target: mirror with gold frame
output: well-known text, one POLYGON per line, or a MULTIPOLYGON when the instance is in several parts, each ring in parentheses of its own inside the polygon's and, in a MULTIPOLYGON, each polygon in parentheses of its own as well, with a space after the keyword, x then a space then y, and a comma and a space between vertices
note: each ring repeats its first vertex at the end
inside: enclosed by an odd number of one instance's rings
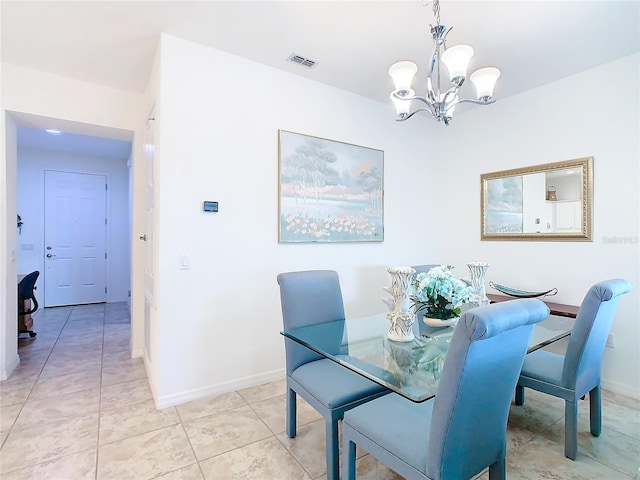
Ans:
POLYGON ((593 156, 576 159, 490 173, 481 174, 481 240, 487 240, 592 241, 593 179, 593 156))

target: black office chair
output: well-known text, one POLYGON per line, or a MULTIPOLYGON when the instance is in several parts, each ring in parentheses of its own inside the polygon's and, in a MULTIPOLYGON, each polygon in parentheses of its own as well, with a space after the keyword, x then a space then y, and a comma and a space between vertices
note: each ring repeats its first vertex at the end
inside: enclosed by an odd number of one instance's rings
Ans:
POLYGON ((39 305, 35 296, 36 282, 39 276, 39 271, 35 271, 25 276, 19 283, 18 286, 18 334, 23 333, 29 333, 31 338, 35 337, 38 334, 29 329, 31 325, 27 326, 24 321, 25 316, 32 314, 38 310, 39 305), (25 310, 24 305, 27 300, 31 300, 32 308, 25 310))

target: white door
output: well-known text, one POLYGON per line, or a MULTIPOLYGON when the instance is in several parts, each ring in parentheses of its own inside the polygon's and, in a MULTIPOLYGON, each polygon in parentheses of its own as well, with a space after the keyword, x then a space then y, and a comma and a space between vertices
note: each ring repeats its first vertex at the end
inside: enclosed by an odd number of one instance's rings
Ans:
POLYGON ((55 306, 106 302, 106 176, 54 171, 45 171, 45 246, 44 305, 48 307, 55 306))

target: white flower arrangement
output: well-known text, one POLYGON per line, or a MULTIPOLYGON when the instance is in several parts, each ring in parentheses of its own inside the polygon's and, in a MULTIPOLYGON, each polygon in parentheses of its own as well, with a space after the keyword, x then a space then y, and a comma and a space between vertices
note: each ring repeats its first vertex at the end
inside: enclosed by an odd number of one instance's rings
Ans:
POLYGON ((418 274, 411 284, 410 296, 416 313, 422 309, 427 316, 445 320, 459 316, 462 304, 472 301, 475 297, 474 289, 452 275, 453 265, 433 267, 427 272, 418 274))

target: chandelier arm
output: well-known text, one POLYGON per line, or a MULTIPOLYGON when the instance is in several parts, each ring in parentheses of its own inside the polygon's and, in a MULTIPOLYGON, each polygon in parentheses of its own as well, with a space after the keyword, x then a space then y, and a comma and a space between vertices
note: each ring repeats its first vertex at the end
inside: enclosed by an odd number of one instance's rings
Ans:
POLYGON ((488 105, 496 102, 496 100, 494 99, 480 100, 467 98, 465 99, 460 99, 457 101, 453 102, 447 106, 446 110, 444 111, 445 115, 452 107, 454 107, 459 104, 464 103, 469 103, 481 105, 488 105))
MULTIPOLYGON (((455 98, 457 95, 459 90, 459 86, 455 85, 448 90, 447 91, 442 98, 441 103, 443 104, 448 103, 449 98, 455 98)), ((456 102, 452 104, 454 105, 460 102, 456 102)))
POLYGON ((492 104, 496 102, 496 99, 493 98, 481 99, 480 100, 467 98, 468 99, 461 99, 457 101, 454 105, 456 105, 460 103, 469 103, 481 105, 485 105, 492 104))
POLYGON ((410 118, 414 115, 419 112, 424 111, 431 113, 433 116, 433 112, 428 108, 419 108, 410 113, 403 117, 399 117, 394 120, 399 121, 404 121, 410 118))
POLYGON ((416 100, 421 102, 425 104, 430 110, 428 111, 432 111, 433 106, 433 102, 432 102, 428 99, 424 97, 416 95, 412 96, 402 96, 398 95, 395 91, 391 93, 393 97, 400 100, 411 101, 416 100))

